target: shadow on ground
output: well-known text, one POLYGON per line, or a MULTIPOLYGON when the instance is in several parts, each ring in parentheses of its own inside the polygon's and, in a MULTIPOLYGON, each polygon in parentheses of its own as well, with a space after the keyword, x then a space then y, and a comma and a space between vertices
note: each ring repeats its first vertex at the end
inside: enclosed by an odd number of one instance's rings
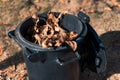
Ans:
POLYGON ((12 56, 6 59, 1 62, 0 63, 0 70, 2 70, 8 68, 10 66, 14 65, 18 65, 19 63, 23 63, 24 61, 22 51, 19 52, 12 56))
MULTIPOLYGON (((113 31, 105 33, 100 36, 104 44, 106 49, 107 61, 107 67, 105 72, 98 74, 92 72, 88 70, 85 70, 81 75, 81 80, 115 80, 110 78, 112 77, 110 76, 115 76, 115 74, 120 74, 120 31, 113 31)), ((116 80, 119 80, 120 78, 120 76, 118 76, 117 75, 116 80)))
MULTIPOLYGON (((104 72, 105 76, 105 80, 107 80, 107 78, 109 78, 115 74, 120 74, 120 31, 111 31, 113 32, 108 32, 104 34, 101 35, 101 39, 102 39, 104 44, 106 47, 107 60, 108 64, 107 62, 107 68, 105 74, 104 72)), ((116 80, 118 79, 119 80, 120 79, 120 75, 116 80)))

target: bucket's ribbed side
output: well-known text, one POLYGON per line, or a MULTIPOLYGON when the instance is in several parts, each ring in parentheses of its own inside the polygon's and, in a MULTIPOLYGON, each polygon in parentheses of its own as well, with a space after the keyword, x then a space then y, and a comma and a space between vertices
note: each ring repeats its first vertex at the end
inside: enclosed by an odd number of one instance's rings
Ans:
MULTIPOLYGON (((27 69, 29 78, 29 80, 79 80, 80 70, 79 61, 76 61, 71 63, 67 65, 61 66, 55 62, 55 57, 57 53, 51 53, 51 55, 48 51, 47 56, 48 56, 46 61, 44 62, 46 63, 37 62, 33 63, 28 60, 25 54, 24 57, 26 64, 27 69)), ((24 49, 23 54, 26 52, 24 49)))

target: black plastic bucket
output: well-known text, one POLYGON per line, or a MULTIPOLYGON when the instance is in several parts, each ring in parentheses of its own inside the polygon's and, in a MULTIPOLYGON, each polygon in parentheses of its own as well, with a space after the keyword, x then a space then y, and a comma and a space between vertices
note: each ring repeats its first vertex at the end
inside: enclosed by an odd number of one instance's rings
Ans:
MULTIPOLYGON (((61 46, 56 48, 52 47, 48 49, 49 48, 43 48, 41 47, 37 44, 35 44, 25 39, 26 32, 28 28, 33 26, 34 24, 33 19, 30 17, 26 19, 17 26, 16 30, 11 31, 9 32, 9 36, 15 40, 22 48, 24 56, 25 61, 26 61, 29 78, 31 80, 79 80, 79 75, 80 69, 79 62, 80 56, 77 50, 76 51, 72 51, 72 49, 67 46, 61 46)), ((87 28, 86 24, 82 23, 78 17, 68 14, 66 14, 60 22, 60 25, 64 28, 70 31, 73 31, 79 34, 79 35, 75 40, 79 45, 83 40, 87 33, 87 28)), ((40 18, 40 22, 44 22, 40 25, 44 24, 47 18, 47 14, 45 13, 43 14, 39 14, 38 17, 40 18)), ((53 13, 57 16, 60 14, 58 13, 53 13)))
MULTIPOLYGON (((87 67, 93 71, 98 73, 103 71, 106 65, 106 61, 105 50, 103 45, 100 39, 94 30, 89 24, 90 19, 89 18, 88 16, 81 12, 80 13, 79 11, 78 16, 79 17, 68 14, 65 14, 63 18, 60 22, 60 24, 61 26, 69 31, 73 31, 79 34, 79 36, 75 39, 74 39, 77 43, 78 47, 76 51, 72 51, 72 50, 70 47, 66 46, 61 46, 56 48, 52 47, 48 49, 49 48, 43 48, 41 47, 37 44, 35 44, 25 39, 26 32, 28 28, 33 26, 34 24, 32 17, 30 17, 26 19, 18 25, 16 29, 8 33, 9 37, 13 38, 22 48, 27 68, 29 79, 30 80, 79 80, 80 70, 84 68, 84 65, 88 65, 85 67, 87 67)), ((47 14, 45 13, 41 14, 39 14, 38 17, 39 17, 41 22, 44 22, 40 25, 43 25, 45 22, 47 18, 47 14)), ((57 16, 60 14, 55 12, 55 16, 57 16)))

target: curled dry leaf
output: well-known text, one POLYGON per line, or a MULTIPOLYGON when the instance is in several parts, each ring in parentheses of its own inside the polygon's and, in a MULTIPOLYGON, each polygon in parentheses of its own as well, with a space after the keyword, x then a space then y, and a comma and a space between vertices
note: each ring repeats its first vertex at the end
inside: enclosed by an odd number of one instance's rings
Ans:
POLYGON ((39 35, 37 34, 34 35, 34 36, 36 40, 35 43, 37 43, 37 41, 40 46, 41 44, 41 39, 39 35))
MULTIPOLYGON (((53 12, 49 12, 48 15, 48 19, 46 20, 46 24, 42 26, 39 25, 40 21, 38 17, 34 14, 32 17, 35 22, 34 28, 32 29, 33 28, 29 28, 35 33, 29 36, 33 36, 35 38, 34 43, 38 43, 41 47, 45 48, 52 47, 58 47, 62 45, 63 43, 67 43, 74 51, 77 49, 77 43, 74 41, 72 40, 78 36, 78 34, 72 31, 71 32, 66 30, 61 27, 60 28, 59 21, 61 20, 62 16, 63 16, 67 13, 65 12, 63 12, 58 15, 58 17, 55 16, 53 12)), ((31 30, 28 30, 29 33, 31 30)))
POLYGON ((43 48, 47 48, 48 47, 47 42, 48 44, 48 38, 46 38, 46 39, 42 41, 42 46, 43 48))
POLYGON ((51 25, 47 24, 48 25, 44 25, 44 27, 41 33, 42 35, 43 33, 43 37, 45 37, 52 38, 54 34, 54 31, 51 25))
POLYGON ((77 37, 78 35, 79 34, 75 33, 72 31, 71 33, 70 31, 70 35, 69 39, 71 40, 77 37))
POLYGON ((73 50, 74 52, 77 48, 77 43, 74 41, 66 41, 66 42, 73 50))

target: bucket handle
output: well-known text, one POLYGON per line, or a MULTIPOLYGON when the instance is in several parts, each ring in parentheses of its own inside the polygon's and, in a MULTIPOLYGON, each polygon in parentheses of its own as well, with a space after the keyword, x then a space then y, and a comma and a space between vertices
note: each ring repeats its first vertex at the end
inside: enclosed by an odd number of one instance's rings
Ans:
POLYGON ((17 40, 14 33, 15 33, 15 30, 11 30, 13 31, 9 31, 8 34, 9 37, 14 39, 16 42, 17 40))
POLYGON ((15 34, 15 30, 10 31, 8 32, 8 36, 16 41, 20 46, 23 50, 23 51, 26 50, 25 56, 26 55, 28 60, 31 62, 35 62, 39 61, 40 55, 42 57, 41 62, 44 62, 45 61, 45 57, 46 55, 34 53, 35 54, 31 54, 34 52, 32 52, 27 48, 25 48, 21 43, 20 45, 20 41, 16 38, 15 34))
POLYGON ((16 41, 20 46, 21 47, 23 47, 20 43, 18 39, 16 38, 15 34, 15 30, 10 31, 8 32, 8 36, 16 41))
POLYGON ((59 65, 64 66, 62 65, 66 65, 70 63, 80 59, 80 56, 78 52, 77 51, 74 53, 76 57, 66 61, 61 60, 60 58, 56 57, 56 61, 59 65))

